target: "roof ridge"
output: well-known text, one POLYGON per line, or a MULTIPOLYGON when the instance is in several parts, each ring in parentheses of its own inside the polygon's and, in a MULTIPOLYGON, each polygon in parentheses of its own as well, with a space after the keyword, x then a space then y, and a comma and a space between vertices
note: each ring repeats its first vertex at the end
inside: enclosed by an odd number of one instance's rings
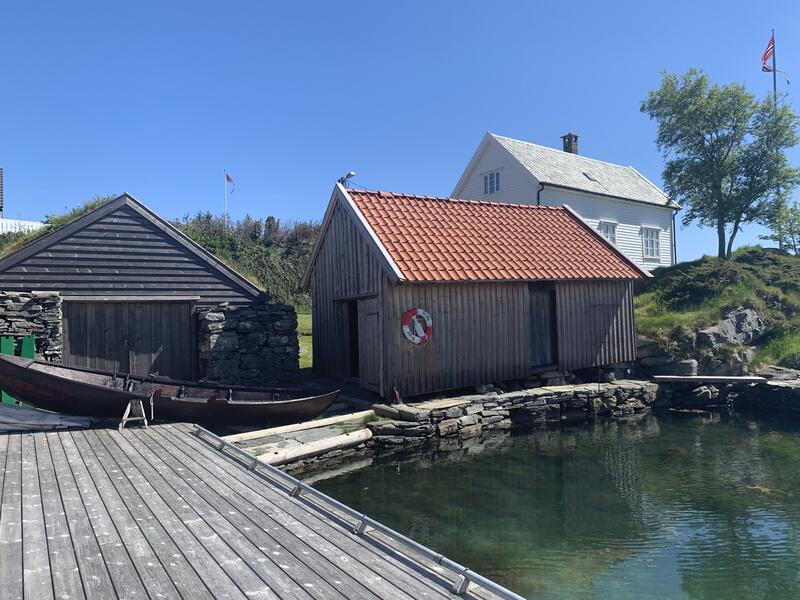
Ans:
POLYGON ((454 202, 469 204, 512 207, 517 208, 551 210, 564 210, 561 206, 506 202, 437 196, 423 195, 396 192, 392 192, 381 190, 357 190, 350 188, 346 192, 356 194, 377 196, 389 199, 395 197, 412 199, 454 202))
MULTIPOLYGON (((566 152, 552 147, 534 143, 528 141, 492 133, 489 134, 496 138, 500 138, 532 146, 564 155, 569 155, 581 159, 621 168, 635 170, 631 165, 624 165, 603 160, 583 155, 566 152)), ((655 185, 648 181, 652 185, 658 189, 655 185)))

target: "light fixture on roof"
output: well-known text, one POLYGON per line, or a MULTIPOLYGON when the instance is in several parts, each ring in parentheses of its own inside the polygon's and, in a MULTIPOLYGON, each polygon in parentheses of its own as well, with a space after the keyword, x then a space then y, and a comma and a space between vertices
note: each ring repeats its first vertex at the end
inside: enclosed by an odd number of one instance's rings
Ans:
POLYGON ((348 186, 348 181, 354 177, 355 177, 356 173, 354 171, 350 171, 345 175, 343 176, 338 179, 338 183, 342 184, 346 189, 348 186))

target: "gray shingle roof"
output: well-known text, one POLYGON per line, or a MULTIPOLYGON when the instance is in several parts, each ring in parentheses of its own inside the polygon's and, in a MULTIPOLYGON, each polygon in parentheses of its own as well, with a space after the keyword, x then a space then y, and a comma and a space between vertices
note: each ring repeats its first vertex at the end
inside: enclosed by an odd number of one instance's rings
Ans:
POLYGON ((660 189, 632 167, 614 164, 502 136, 490 134, 542 183, 554 185, 653 204, 677 208, 678 204, 673 201, 660 189))

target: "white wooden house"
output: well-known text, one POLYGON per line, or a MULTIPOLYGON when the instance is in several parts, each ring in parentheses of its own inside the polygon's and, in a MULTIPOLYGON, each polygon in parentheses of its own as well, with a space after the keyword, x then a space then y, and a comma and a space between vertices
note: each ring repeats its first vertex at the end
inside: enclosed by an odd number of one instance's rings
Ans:
POLYGON ((493 134, 487 132, 451 194, 455 198, 556 206, 567 205, 575 211, 593 228, 601 233, 638 266, 646 270, 676 263, 675 230, 675 214, 680 207, 659 188, 631 166, 622 166, 578 155, 578 136, 572 133, 563 136, 563 151, 493 134))

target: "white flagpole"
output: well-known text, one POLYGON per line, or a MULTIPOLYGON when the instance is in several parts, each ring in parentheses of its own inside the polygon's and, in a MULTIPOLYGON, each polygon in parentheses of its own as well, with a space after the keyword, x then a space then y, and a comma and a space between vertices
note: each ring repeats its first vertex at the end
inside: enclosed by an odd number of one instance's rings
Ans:
POLYGON ((223 179, 224 185, 224 219, 225 225, 227 228, 228 220, 227 194, 227 172, 224 168, 224 175, 223 179))

